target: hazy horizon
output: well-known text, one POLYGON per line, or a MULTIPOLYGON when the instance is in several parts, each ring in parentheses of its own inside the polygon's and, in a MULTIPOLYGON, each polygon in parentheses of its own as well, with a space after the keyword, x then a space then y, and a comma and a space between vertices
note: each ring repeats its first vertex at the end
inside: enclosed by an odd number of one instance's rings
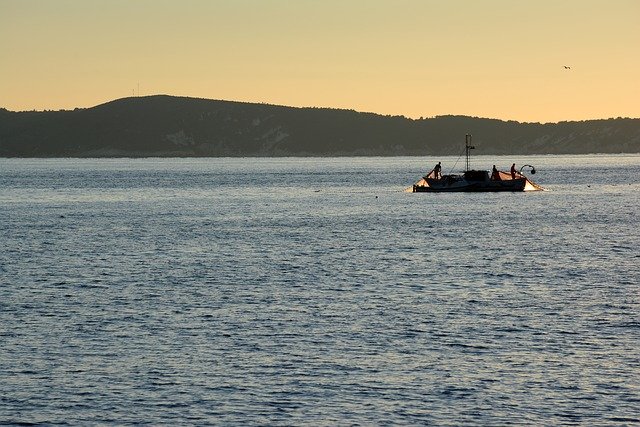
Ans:
POLYGON ((133 2, 118 0, 109 2, 64 0, 55 2, 0 0, 0 51, 6 60, 0 71, 0 107, 15 111, 87 108, 120 98, 155 94, 301 107, 337 108, 414 118, 448 115, 460 115, 526 122, 552 122, 640 116, 638 76, 640 72, 640 30, 635 21, 640 14, 640 2, 628 0, 510 2, 505 0, 444 2, 409 0, 391 2, 381 0, 359 1, 291 2, 280 0, 191 1, 187 3, 144 0, 133 2))

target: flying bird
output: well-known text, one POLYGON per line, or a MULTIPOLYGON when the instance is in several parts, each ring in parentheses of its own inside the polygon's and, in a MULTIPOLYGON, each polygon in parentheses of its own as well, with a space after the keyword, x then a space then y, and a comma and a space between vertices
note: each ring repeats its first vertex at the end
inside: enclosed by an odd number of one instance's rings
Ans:
POLYGON ((571 69, 571 67, 570 66, 566 66, 565 64, 564 69, 571 69))

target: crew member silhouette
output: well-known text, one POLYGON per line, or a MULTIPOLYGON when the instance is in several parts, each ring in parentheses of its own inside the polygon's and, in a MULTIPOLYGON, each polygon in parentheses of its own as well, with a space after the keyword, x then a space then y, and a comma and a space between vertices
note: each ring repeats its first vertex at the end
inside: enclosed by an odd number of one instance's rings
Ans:
POLYGON ((439 163, 434 167, 433 171, 435 180, 436 179, 440 179, 441 177, 441 162, 437 162, 439 163))
POLYGON ((516 177, 516 172, 517 174, 515 164, 514 162, 511 167, 511 172, 510 170, 512 178, 513 179, 517 178, 516 177))
POLYGON ((491 178, 492 180, 496 180, 497 181, 501 180, 499 172, 494 164, 493 166, 491 178))

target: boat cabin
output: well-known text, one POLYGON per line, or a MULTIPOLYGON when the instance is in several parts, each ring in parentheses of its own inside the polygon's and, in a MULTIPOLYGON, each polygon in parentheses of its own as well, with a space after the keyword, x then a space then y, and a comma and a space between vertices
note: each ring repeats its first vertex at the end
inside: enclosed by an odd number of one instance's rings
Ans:
POLYGON ((489 181, 489 176, 488 171, 482 170, 468 170, 464 172, 464 178, 466 181, 470 181, 479 182, 489 181))

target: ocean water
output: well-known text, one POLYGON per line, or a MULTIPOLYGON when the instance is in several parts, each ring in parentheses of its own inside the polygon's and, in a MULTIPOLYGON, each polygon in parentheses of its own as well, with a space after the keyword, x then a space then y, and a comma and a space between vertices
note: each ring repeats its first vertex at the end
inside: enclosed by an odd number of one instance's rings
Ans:
POLYGON ((414 194, 402 192, 440 160, 447 174, 457 158, 109 159, 0 159, 0 424, 36 424, 417 425, 640 425, 640 155, 600 156, 474 157, 474 167, 507 169, 511 163, 535 165, 538 173, 530 177, 550 191, 495 194, 414 194))

